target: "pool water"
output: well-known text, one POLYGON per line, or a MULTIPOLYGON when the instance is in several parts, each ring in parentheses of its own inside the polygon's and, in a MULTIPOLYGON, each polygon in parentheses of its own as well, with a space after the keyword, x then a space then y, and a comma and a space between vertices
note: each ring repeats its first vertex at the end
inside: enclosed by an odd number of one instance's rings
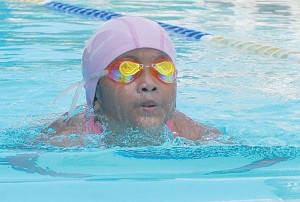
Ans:
MULTIPOLYGON (((34 127, 49 122, 68 110, 72 99, 71 94, 54 103, 54 99, 62 90, 81 79, 81 56, 85 41, 103 22, 96 19, 54 11, 37 4, 8 0, 0 0, 0 85, 0 192, 4 201, 37 201, 41 199, 45 201, 175 201, 273 201, 300 200, 300 167, 299 162, 300 124, 300 65, 289 61, 227 47, 221 47, 172 35, 178 54, 178 67, 179 71, 177 108, 199 122, 218 128, 224 134, 223 138, 232 140, 236 145, 209 145, 183 146, 179 142, 158 147, 120 148, 103 149, 88 145, 83 148, 58 148, 47 146, 34 145, 26 140, 34 133, 34 127)), ((272 45, 299 52, 300 28, 300 5, 291 0, 271 1, 158 1, 110 1, 84 2, 69 0, 63 2, 74 5, 112 11, 120 14, 143 16, 154 20, 230 38, 272 45)), ((84 103, 85 99, 82 92, 79 103, 84 103)))

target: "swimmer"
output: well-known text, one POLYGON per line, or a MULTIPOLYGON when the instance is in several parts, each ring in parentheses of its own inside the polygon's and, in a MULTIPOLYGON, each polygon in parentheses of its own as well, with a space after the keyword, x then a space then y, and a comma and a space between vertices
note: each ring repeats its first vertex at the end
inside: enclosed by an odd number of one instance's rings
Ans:
POLYGON ((82 67, 83 79, 78 85, 70 112, 49 125, 45 130, 48 140, 55 145, 64 146, 82 145, 85 140, 85 135, 92 134, 101 135, 101 140, 105 145, 120 146, 133 146, 160 145, 167 140, 171 140, 177 137, 183 137, 189 140, 204 142, 214 140, 221 134, 218 130, 194 121, 183 113, 176 110, 177 73, 176 62, 176 52, 173 44, 169 36, 163 28, 155 22, 141 17, 119 17, 108 21, 102 25, 88 41, 84 50, 82 58, 82 67), (86 93, 87 106, 75 108, 76 100, 80 91, 84 86, 86 93), (62 135, 70 137, 63 140, 57 141, 62 135))

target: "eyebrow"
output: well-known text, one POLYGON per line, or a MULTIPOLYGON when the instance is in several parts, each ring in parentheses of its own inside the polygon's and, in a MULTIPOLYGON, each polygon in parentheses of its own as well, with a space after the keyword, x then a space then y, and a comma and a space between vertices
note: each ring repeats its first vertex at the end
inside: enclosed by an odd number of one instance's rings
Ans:
POLYGON ((138 62, 138 58, 134 56, 129 56, 131 55, 120 58, 122 59, 130 59, 137 60, 138 62))
MULTIPOLYGON (((160 55, 156 57, 151 58, 152 61, 154 61, 164 58, 171 59, 166 55, 160 54, 162 55, 160 55)), ((140 60, 135 56, 131 55, 128 56, 122 57, 122 59, 132 59, 138 61, 140 60)))
POLYGON ((165 55, 160 55, 154 59, 157 60, 164 58, 170 59, 169 56, 165 55))

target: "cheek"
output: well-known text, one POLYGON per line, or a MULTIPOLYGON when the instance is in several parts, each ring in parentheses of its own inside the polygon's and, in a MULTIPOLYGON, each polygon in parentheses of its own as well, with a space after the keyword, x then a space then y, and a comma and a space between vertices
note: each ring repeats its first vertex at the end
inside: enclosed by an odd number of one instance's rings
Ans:
POLYGON ((109 80, 105 79, 101 80, 100 79, 101 91, 101 102, 103 110, 107 113, 112 113, 110 112, 116 111, 118 97, 117 96, 120 87, 117 85, 116 85, 109 80))
POLYGON ((164 99, 171 104, 175 103, 176 101, 177 88, 176 84, 172 84, 172 86, 165 86, 163 89, 163 91, 164 99))
POLYGON ((129 110, 130 107, 132 102, 130 101, 136 96, 132 94, 130 89, 129 89, 124 86, 123 86, 116 89, 115 89, 113 97, 115 98, 115 104, 119 106, 117 107, 121 107, 121 109, 125 111, 129 110))
POLYGON ((125 124, 132 125, 136 125, 138 117, 136 110, 135 104, 138 96, 136 92, 132 86, 126 85, 127 86, 122 86, 122 87, 115 90, 116 96, 114 97, 118 96, 117 101, 115 101, 116 108, 117 108, 115 112, 114 112, 117 117, 117 121, 118 120, 125 124))
POLYGON ((176 99, 177 89, 176 84, 172 84, 172 85, 165 86, 162 88, 161 88, 163 92, 162 91, 163 99, 163 109, 167 120, 168 119, 171 117, 175 110, 176 106, 176 99))
POLYGON ((128 114, 132 108, 132 101, 136 96, 133 90, 133 86, 123 85, 119 85, 114 82, 109 80, 102 83, 103 106, 103 110, 107 113, 115 118, 123 120, 128 114))

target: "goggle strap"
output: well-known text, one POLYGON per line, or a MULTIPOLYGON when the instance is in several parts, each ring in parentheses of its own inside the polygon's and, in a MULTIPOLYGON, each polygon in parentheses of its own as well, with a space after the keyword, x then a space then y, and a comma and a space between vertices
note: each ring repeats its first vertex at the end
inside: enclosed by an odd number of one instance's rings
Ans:
POLYGON ((70 109, 68 113, 68 118, 66 119, 69 119, 72 115, 76 107, 76 106, 80 93, 82 90, 86 82, 84 81, 86 80, 81 80, 78 84, 78 86, 74 95, 70 109))
POLYGON ((67 121, 72 115, 75 110, 78 99, 81 91, 85 84, 86 83, 84 79, 83 79, 80 81, 75 83, 61 92, 58 96, 57 95, 54 101, 53 101, 54 103, 59 99, 66 95, 68 93, 76 89, 76 91, 73 97, 71 107, 70 105, 70 110, 68 112, 68 116, 66 118, 67 121))
POLYGON ((105 70, 99 73, 95 73, 90 75, 88 79, 90 80, 99 79, 99 78, 108 74, 108 70, 105 70))
MULTIPOLYGON (((57 96, 56 97, 53 102, 54 103, 56 102, 68 93, 76 89, 76 91, 73 97, 71 107, 70 105, 70 110, 68 111, 68 115, 66 119, 67 120, 70 118, 75 110, 78 99, 81 92, 86 83, 85 79, 81 79, 83 80, 77 82, 65 89, 57 96)), ((99 73, 92 74, 88 79, 90 80, 97 79, 108 74, 108 70, 105 70, 99 73)))
MULTIPOLYGON (((83 78, 82 80, 75 83, 65 89, 60 93, 57 95, 53 102, 54 103, 58 102, 56 101, 60 99, 62 98, 60 97, 62 97, 68 93, 74 90, 76 89, 74 88, 78 88, 79 84, 85 80, 83 78)), ((107 75, 108 71, 106 70, 100 73, 92 74, 89 79, 90 80, 96 79, 102 77, 100 76, 104 76, 107 75)))
POLYGON ((60 99, 68 93, 72 91, 76 88, 78 88, 79 84, 81 81, 79 81, 77 82, 65 89, 60 93, 57 95, 53 102, 54 103, 58 102, 56 101, 60 99))

